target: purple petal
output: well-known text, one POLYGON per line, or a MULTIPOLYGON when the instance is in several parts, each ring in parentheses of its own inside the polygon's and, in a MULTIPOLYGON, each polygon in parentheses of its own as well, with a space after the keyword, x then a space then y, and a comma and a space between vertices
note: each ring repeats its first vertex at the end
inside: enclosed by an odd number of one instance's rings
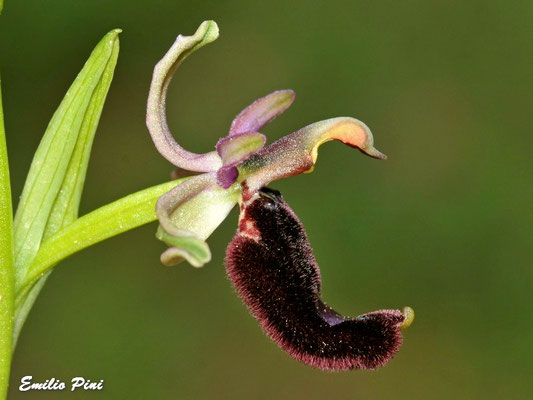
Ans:
POLYGON ((221 138, 216 145, 216 150, 222 160, 223 165, 235 165, 239 164, 248 158, 253 153, 262 148, 266 142, 266 138, 263 134, 255 132, 247 132, 221 138))
POLYGON ((246 160, 254 153, 264 146, 267 137, 259 133, 249 132, 224 137, 217 142, 216 149, 222 160, 223 166, 217 170, 217 183, 222 187, 227 189, 238 179, 238 171, 236 166, 246 160))
POLYGON ((412 309, 406 308, 405 314, 398 310, 381 310, 350 318, 339 314, 322 302, 320 295, 321 284, 320 273, 303 227, 296 216, 278 192, 263 189, 241 207, 239 230, 228 248, 226 258, 227 272, 238 293, 253 315, 260 323, 267 335, 294 358, 308 365, 326 370, 375 369, 387 363, 399 349, 402 343, 401 329, 406 328, 412 321, 412 309))
POLYGON ((229 188, 238 178, 238 169, 234 166, 222 166, 217 172, 217 184, 225 189, 229 188))
POLYGON ((279 90, 257 100, 242 111, 233 121, 230 130, 229 137, 240 133, 255 132, 259 131, 263 126, 271 121, 290 107, 295 97, 294 91, 290 90, 279 90))
POLYGON ((223 164, 215 151, 204 154, 198 154, 187 151, 176 142, 168 126, 166 116, 166 99, 167 91, 173 75, 183 60, 199 48, 215 40, 218 36, 218 27, 214 21, 204 21, 193 36, 179 36, 164 57, 158 63, 155 68, 148 98, 146 123, 156 147, 165 158, 178 167, 192 171, 204 172, 215 171, 223 164))

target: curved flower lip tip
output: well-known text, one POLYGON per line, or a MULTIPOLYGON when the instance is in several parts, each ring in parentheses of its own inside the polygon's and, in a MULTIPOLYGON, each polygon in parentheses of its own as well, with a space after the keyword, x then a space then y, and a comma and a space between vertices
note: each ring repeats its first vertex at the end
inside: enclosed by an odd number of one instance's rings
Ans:
POLYGON ((237 203, 241 192, 240 184, 223 190, 217 185, 214 173, 208 173, 187 178, 170 191, 160 197, 156 204, 156 211, 160 224, 156 236, 170 246, 160 257, 163 264, 169 266, 177 264, 186 259, 192 266, 199 267, 210 261, 211 255, 208 245, 204 242, 225 218, 237 203))
POLYGON ((229 134, 231 136, 236 135, 241 133, 256 132, 262 128, 266 124, 270 122, 289 108, 292 104, 295 98, 295 91, 288 89, 284 90, 279 90, 269 94, 255 101, 241 112, 232 122, 229 134))
POLYGON ((406 306, 402 309, 402 313, 404 317, 404 320, 401 325, 400 328, 402 330, 409 328, 412 324, 414 320, 415 316, 415 312, 414 311, 411 307, 407 306, 406 306))
POLYGON ((310 366, 327 370, 375 369, 384 365, 397 353, 403 341, 401 331, 412 322, 414 312, 408 306, 402 310, 383 310, 367 313, 354 318, 343 316, 325 304, 321 299, 321 281, 320 272, 302 224, 278 192, 263 188, 241 206, 238 232, 228 247, 226 255, 227 273, 236 290, 254 317, 258 320, 266 334, 293 358, 310 366))
POLYGON ((375 148, 373 136, 367 125, 356 119, 349 117, 338 117, 314 123, 284 137, 258 151, 238 167, 241 177, 241 181, 245 180, 251 191, 256 190, 273 181, 306 172, 311 172, 318 157, 318 149, 321 144, 333 140, 338 140, 351 147, 357 148, 365 154, 378 159, 386 159, 386 156, 375 148))
POLYGON ((205 172, 216 171, 222 164, 219 155, 214 151, 203 154, 198 154, 187 151, 177 143, 169 129, 166 116, 166 95, 173 75, 181 63, 191 54, 205 45, 217 39, 219 32, 217 24, 213 21, 204 21, 192 36, 179 36, 166 54, 157 64, 154 71, 148 99, 146 122, 154 143, 159 152, 168 160, 176 166, 192 171, 205 172))

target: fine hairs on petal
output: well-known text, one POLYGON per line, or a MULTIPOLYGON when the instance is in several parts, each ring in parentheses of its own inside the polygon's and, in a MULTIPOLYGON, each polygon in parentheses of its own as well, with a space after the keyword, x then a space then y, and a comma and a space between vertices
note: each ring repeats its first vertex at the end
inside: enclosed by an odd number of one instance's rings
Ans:
POLYGON ((238 232, 228 247, 226 256, 227 272, 237 292, 269 337, 294 358, 308 365, 326 370, 375 369, 387 363, 399 349, 402 343, 401 329, 406 318, 400 310, 382 310, 369 313, 353 318, 342 316, 326 305, 320 298, 321 281, 320 274, 303 226, 279 193, 268 189, 261 189, 256 196, 242 206, 238 232))

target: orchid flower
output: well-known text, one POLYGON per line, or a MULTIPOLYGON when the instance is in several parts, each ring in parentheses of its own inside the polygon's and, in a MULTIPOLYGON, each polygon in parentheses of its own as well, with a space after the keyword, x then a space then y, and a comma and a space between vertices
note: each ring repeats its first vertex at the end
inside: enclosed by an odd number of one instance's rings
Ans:
POLYGON ((180 35, 161 61, 155 67, 147 106, 147 125, 158 152, 179 169, 199 173, 182 181, 157 200, 156 211, 160 224, 156 235, 170 247, 161 255, 162 263, 170 266, 185 260, 197 268, 210 261, 211 255, 206 240, 237 203, 240 207, 238 230, 227 251, 226 257, 227 273, 237 292, 267 334, 294 358, 306 364, 327 370, 374 369, 387 363, 398 350, 402 342, 401 330, 409 326, 414 316, 412 309, 375 311, 353 318, 341 316, 320 299, 320 272, 302 224, 278 192, 266 188, 272 181, 312 171, 316 162, 318 147, 324 142, 338 140, 374 158, 383 159, 387 157, 374 147, 372 133, 365 124, 355 118, 341 117, 315 122, 266 146, 266 136, 259 132, 263 126, 285 111, 293 102, 295 95, 292 90, 279 90, 257 100, 247 107, 233 120, 228 134, 217 142, 214 151, 203 154, 190 153, 178 144, 169 129, 166 119, 166 95, 171 78, 182 61, 195 51, 219 37, 216 22, 208 21, 202 23, 193 36, 180 35))

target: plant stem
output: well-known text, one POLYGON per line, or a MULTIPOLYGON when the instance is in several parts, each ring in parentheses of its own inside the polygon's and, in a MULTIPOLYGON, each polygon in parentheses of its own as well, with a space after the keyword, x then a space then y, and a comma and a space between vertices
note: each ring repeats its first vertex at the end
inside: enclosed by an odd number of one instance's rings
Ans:
POLYGON ((30 308, 25 307, 26 297, 39 279, 48 273, 58 262, 74 253, 101 241, 155 220, 155 204, 158 198, 185 179, 164 183, 127 196, 112 203, 106 205, 79 218, 44 241, 28 270, 24 280, 16 288, 15 315, 14 344, 30 308))
POLYGON ((14 308, 14 268, 13 245, 13 224, 11 195, 9 171, 3 117, 1 87, 0 89, 0 398, 3 399, 7 396, 12 352, 13 324, 14 308))

